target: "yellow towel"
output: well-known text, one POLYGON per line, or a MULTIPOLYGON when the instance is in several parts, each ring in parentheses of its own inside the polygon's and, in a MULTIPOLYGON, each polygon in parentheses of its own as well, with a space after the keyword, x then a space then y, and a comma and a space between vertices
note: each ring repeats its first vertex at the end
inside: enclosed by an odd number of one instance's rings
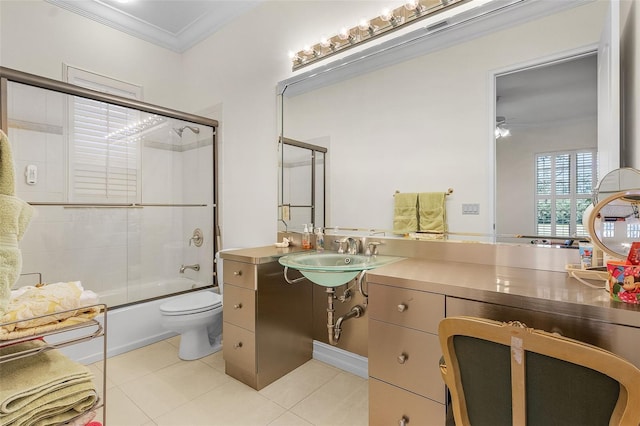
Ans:
POLYGON ((417 231, 418 227, 417 193, 396 193, 394 197, 394 213, 393 230, 394 234, 404 234, 417 231))
POLYGON ((0 131, 0 315, 4 313, 10 297, 10 290, 16 282, 21 271, 22 259, 18 244, 22 238, 33 215, 33 208, 25 202, 15 196, 15 182, 14 169, 10 145, 8 139, 4 133, 0 131))
POLYGON ((94 406, 97 400, 97 395, 94 384, 89 379, 82 382, 72 384, 48 393, 31 402, 17 411, 6 415, 0 415, 0 424, 8 426, 40 426, 59 425, 68 421, 94 406))
POLYGON ((17 328, 28 328, 59 321, 75 315, 75 310, 81 306, 80 299, 84 289, 79 281, 47 284, 41 287, 31 287, 16 297, 11 298, 4 315, 0 315, 0 330, 0 334, 5 331, 10 332, 17 328))
MULTIPOLYGON (((46 395, 74 384, 83 383, 92 380, 92 374, 88 368, 68 358, 56 350, 50 350, 30 356, 16 359, 0 364, 0 424, 5 424, 3 417, 19 411, 23 409, 46 395)), ((34 350, 46 344, 38 339, 0 348, 0 355, 6 355, 16 353, 25 350, 34 350)))
POLYGON ((0 194, 9 195, 15 195, 15 174, 10 144, 7 135, 0 129, 0 194))
POLYGON ((421 193, 418 195, 419 215, 419 231, 426 231, 444 233, 446 230, 446 219, 445 200, 446 194, 443 192, 435 192, 433 193, 421 193))

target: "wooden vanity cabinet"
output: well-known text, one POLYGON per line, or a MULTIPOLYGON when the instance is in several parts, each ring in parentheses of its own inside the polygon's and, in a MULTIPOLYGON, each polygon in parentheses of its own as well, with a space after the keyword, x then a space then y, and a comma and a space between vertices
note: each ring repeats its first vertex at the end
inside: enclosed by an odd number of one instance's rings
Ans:
POLYGON ((369 424, 373 426, 378 425, 445 425, 445 389, 438 366, 441 355, 437 332, 438 322, 445 317, 445 296, 428 292, 377 284, 369 282, 369 346, 368 350, 369 374, 369 424))
POLYGON ((230 260, 224 260, 223 355, 225 362, 225 373, 257 390, 261 389, 306 362, 312 358, 312 322, 311 309, 312 301, 311 284, 307 282, 289 284, 284 280, 283 268, 276 260, 265 263, 254 264, 230 260))

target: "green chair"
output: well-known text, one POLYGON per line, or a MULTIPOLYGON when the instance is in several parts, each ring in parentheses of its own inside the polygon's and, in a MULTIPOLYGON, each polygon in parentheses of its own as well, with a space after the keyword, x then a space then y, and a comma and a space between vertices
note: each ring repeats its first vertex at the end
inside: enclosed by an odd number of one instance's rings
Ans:
POLYGON ((520 323, 505 323, 473 317, 449 317, 439 323, 439 337, 444 359, 440 366, 443 379, 451 394, 451 405, 456 426, 500 426, 504 425, 525 426, 600 426, 604 425, 635 426, 640 425, 640 370, 632 364, 616 355, 597 347, 554 334, 529 328, 520 323))

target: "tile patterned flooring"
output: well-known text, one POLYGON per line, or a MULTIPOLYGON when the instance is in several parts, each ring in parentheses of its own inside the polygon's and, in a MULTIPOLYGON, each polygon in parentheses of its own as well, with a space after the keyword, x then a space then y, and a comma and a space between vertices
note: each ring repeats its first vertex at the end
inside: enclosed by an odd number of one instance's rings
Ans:
MULTIPOLYGON (((224 363, 221 351, 196 361, 183 361, 178 358, 177 351, 179 336, 107 359, 107 421, 105 426, 264 426, 313 426, 368 425, 368 385, 367 380, 313 359, 262 390, 257 391, 224 374, 224 363)), ((89 365, 95 374, 98 389, 102 389, 102 362, 89 365)), ((103 419, 100 412, 96 420, 103 419)))

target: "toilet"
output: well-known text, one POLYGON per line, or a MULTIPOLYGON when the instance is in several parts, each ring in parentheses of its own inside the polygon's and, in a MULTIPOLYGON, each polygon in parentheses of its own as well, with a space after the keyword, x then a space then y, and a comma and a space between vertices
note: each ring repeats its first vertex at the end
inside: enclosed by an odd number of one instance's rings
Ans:
MULTIPOLYGON (((180 296, 160 305, 161 325, 166 329, 180 334, 179 358, 185 360, 195 360, 217 352, 222 348, 222 305, 223 301, 222 297, 223 289, 222 278, 219 283, 220 295, 210 290, 194 292, 180 296)), ((217 271, 220 277, 222 277, 222 260, 217 252, 216 261, 218 266, 217 271)))

